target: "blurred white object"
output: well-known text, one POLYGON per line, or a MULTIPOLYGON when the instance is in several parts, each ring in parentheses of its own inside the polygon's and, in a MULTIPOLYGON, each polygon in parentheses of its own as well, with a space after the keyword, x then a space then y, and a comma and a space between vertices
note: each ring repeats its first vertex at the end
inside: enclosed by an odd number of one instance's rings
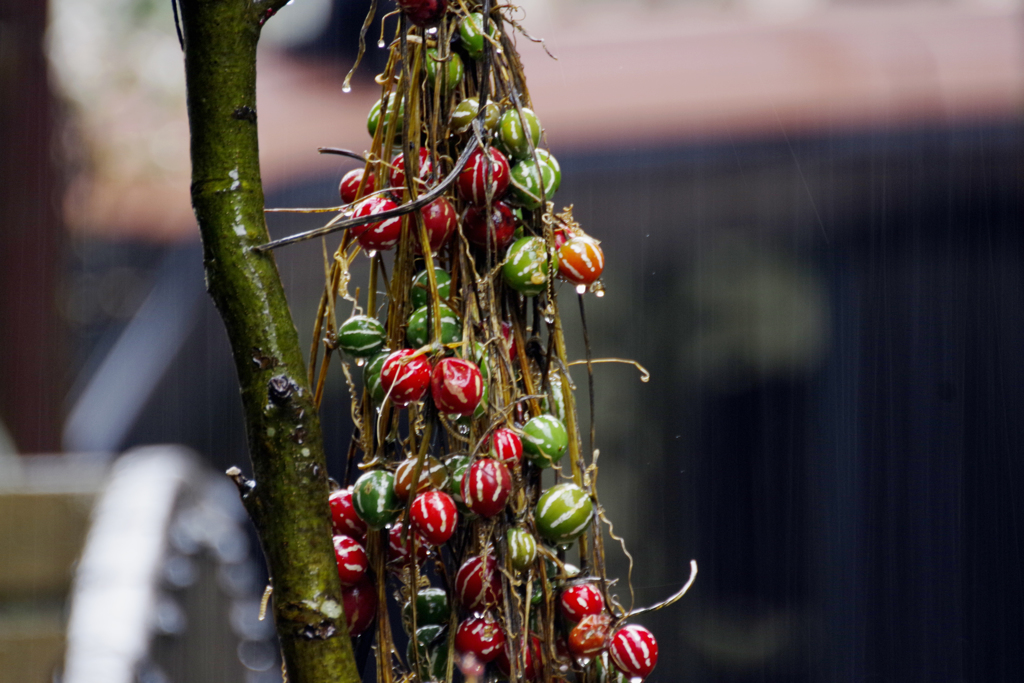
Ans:
POLYGON ((110 480, 94 510, 92 523, 73 586, 63 681, 67 683, 133 683, 137 665, 145 659, 153 629, 152 615, 157 611, 169 527, 181 490, 200 473, 195 457, 185 449, 167 446, 139 448, 120 458, 113 467, 110 480))

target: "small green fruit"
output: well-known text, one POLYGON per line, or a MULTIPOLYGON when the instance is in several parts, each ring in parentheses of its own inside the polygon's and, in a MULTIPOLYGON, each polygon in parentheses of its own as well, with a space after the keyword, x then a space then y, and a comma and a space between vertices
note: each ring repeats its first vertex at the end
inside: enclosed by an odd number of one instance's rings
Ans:
POLYGON ((470 464, 470 459, 468 455, 457 454, 449 457, 445 464, 448 471, 448 493, 455 499, 457 503, 463 503, 463 499, 461 493, 461 482, 470 464))
POLYGON ((378 353, 383 346, 386 339, 386 332, 384 326, 376 319, 361 314, 348 319, 340 326, 336 335, 336 341, 339 348, 348 355, 359 358, 365 358, 378 353))
MULTIPOLYGON (((506 282, 514 289, 527 296, 535 296, 546 290, 549 274, 548 255, 546 241, 541 237, 531 236, 519 239, 510 246, 503 267, 503 275, 506 282)), ((557 253, 551 253, 551 267, 557 272, 558 262, 557 253)))
MULTIPOLYGON (((418 590, 416 598, 416 615, 418 628, 427 625, 447 625, 450 614, 450 606, 446 592, 443 588, 431 587, 418 590)), ((410 600, 403 608, 403 618, 409 624, 412 620, 412 604, 410 600)))
MULTIPOLYGON (((419 348, 430 343, 432 327, 429 320, 433 309, 429 304, 416 309, 409 319, 406 334, 407 341, 412 348, 419 348)), ((440 307, 441 317, 441 344, 449 344, 461 341, 462 337, 462 323, 457 314, 447 305, 442 303, 440 307)))
MULTIPOLYGON (((451 125, 454 132, 462 133, 470 129, 473 120, 479 112, 479 100, 474 97, 468 97, 460 102, 451 113, 451 125)), ((489 100, 485 110, 483 123, 485 128, 492 131, 497 127, 500 116, 500 110, 497 104, 489 100)))
POLYGON ((569 483, 554 486, 540 496, 535 511, 535 518, 539 532, 547 541, 560 545, 570 543, 580 536, 589 526, 593 512, 593 505, 588 494, 579 486, 569 483))
POLYGON ((520 111, 515 108, 508 108, 500 118, 498 133, 502 146, 510 155, 520 159, 525 159, 531 157, 531 148, 536 148, 540 141, 541 127, 539 120, 533 111, 528 108, 522 108, 522 117, 520 117, 520 111))
MULTIPOLYGON (((459 24, 460 42, 467 55, 476 60, 483 59, 485 40, 483 34, 483 13, 475 12, 467 15, 459 24)), ((491 37, 498 41, 499 31, 496 21, 492 16, 488 26, 491 37)))
POLYGON ((545 167, 550 171, 553 176, 552 187, 548 188, 546 180, 545 182, 545 189, 549 196, 555 194, 560 187, 562 176, 560 165, 555 157, 549 150, 538 148, 536 151, 536 156, 542 167, 542 172, 545 167))
MULTIPOLYGON (((423 270, 414 277, 411 290, 410 299, 414 310, 418 309, 429 304, 430 300, 429 291, 429 279, 427 271, 423 270)), ((451 277, 443 268, 435 266, 434 270, 439 296, 443 299, 447 299, 450 295, 450 291, 451 277)))
POLYGON ((393 489, 394 479, 393 475, 385 470, 370 470, 361 475, 354 485, 353 494, 353 505, 359 517, 373 529, 382 529, 396 518, 401 510, 393 489))
MULTIPOLYGON (((444 94, 448 94, 455 90, 461 82, 464 76, 464 68, 462 58, 456 53, 450 53, 446 62, 447 66, 447 73, 444 94)), ((427 76, 431 87, 435 87, 437 76, 439 69, 438 53, 436 49, 432 48, 427 48, 425 56, 425 60, 427 76)))
POLYGON ((382 386, 380 377, 382 368, 384 363, 390 354, 390 350, 383 350, 371 359, 365 366, 363 375, 365 388, 369 391, 372 402, 376 404, 382 403, 385 395, 385 392, 382 386))
MULTIPOLYGON (((381 118, 381 104, 382 100, 378 100, 373 106, 370 111, 367 120, 367 128, 371 137, 374 137, 381 118)), ((395 122, 396 127, 394 139, 396 143, 401 140, 402 122, 404 115, 404 98, 398 112, 395 122)), ((385 122, 389 121, 394 110, 397 97, 394 92, 389 95, 387 108, 385 114, 385 122)), ((382 132, 382 140, 386 139, 387 130, 382 132)))
POLYGON ((541 407, 556 417, 564 423, 566 419, 566 410, 564 396, 562 386, 562 379, 560 373, 553 370, 549 375, 549 389, 545 397, 541 399, 541 407))
MULTIPOLYGON (((414 668, 416 661, 413 648, 416 648, 415 652, 419 654, 419 662, 424 672, 430 671, 431 651, 439 648, 444 641, 443 636, 446 626, 438 624, 427 624, 419 627, 416 631, 415 637, 410 638, 407 648, 407 657, 410 668, 414 668)), ((434 678, 431 674, 430 679, 434 678)))
POLYGON ((548 166, 543 163, 539 164, 532 159, 523 159, 513 166, 510 173, 510 191, 516 202, 526 208, 531 210, 541 207, 544 201, 551 201, 557 186, 555 172, 548 166), (541 189, 541 181, 543 181, 543 193, 541 189))
POLYGON ((541 415, 531 419, 524 425, 522 441, 524 454, 530 460, 540 467, 550 467, 559 461, 566 451, 569 440, 567 431, 562 421, 551 415, 541 415))
POLYGON ((532 535, 527 529, 519 527, 510 528, 507 534, 509 555, 512 566, 519 571, 525 571, 531 566, 536 558, 537 552, 536 542, 532 535))

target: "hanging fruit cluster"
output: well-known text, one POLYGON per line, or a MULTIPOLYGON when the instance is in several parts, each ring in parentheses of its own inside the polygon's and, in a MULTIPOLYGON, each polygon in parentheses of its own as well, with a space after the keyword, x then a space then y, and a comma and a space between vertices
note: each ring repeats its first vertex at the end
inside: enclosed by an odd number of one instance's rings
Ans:
POLYGON ((581 231, 570 209, 555 215, 552 200, 561 182, 561 168, 546 145, 512 38, 521 30, 507 6, 440 0, 399 0, 401 19, 386 68, 377 78, 383 94, 366 119, 371 141, 362 166, 343 175, 339 190, 343 205, 333 224, 348 228, 334 256, 313 334, 327 349, 317 371, 317 344, 309 364, 319 403, 332 353, 338 350, 352 397, 353 434, 344 481, 330 496, 338 568, 350 634, 376 640, 379 680, 449 681, 486 675, 516 681, 636 681, 648 677, 658 660, 657 642, 609 592, 592 458, 585 458, 556 293, 560 279, 575 287, 581 309, 586 291, 600 295, 604 258, 599 242, 581 231), (364 299, 349 294, 350 265, 361 253, 370 258, 370 278, 364 299), (392 630, 386 605, 396 599, 402 607, 402 623, 392 630), (410 644, 405 654, 394 648, 401 628, 410 644), (362 390, 351 374, 350 360, 362 369, 362 390), (341 321, 342 300, 349 301, 354 313, 341 321), (565 560, 575 550, 578 568, 565 560))

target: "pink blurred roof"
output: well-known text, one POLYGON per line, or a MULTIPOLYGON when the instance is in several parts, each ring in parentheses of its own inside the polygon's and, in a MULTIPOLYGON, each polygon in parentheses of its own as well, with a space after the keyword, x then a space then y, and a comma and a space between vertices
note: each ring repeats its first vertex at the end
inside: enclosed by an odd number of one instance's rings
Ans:
MULTIPOLYGON (((867 8, 830 9, 791 23, 768 23, 728 16, 658 8, 595 12, 574 25, 555 27, 544 37, 558 61, 551 60, 538 45, 518 39, 532 97, 553 150, 666 145, 723 135, 749 138, 866 128, 1020 116, 1024 99, 1024 42, 1019 14, 943 7, 867 8)), ((338 166, 315 153, 322 144, 363 150, 368 143, 364 115, 379 94, 378 87, 365 84, 344 95, 341 90, 342 68, 302 62, 268 51, 260 56, 258 90, 261 160, 268 190, 338 166)), ((188 197, 188 177, 167 177, 158 183, 111 187, 95 184, 69 223, 78 231, 155 240, 175 240, 195 233, 188 197)))

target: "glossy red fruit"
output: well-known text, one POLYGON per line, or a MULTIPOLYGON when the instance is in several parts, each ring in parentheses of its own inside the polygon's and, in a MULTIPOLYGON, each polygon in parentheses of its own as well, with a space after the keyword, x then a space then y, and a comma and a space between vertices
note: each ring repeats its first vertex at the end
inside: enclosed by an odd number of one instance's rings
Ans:
POLYGON ((333 540, 339 577, 342 586, 354 586, 362 580, 368 570, 368 557, 362 545, 352 538, 345 535, 335 535, 333 540))
POLYGON ((476 556, 471 557, 464 562, 456 575, 455 588, 460 602, 467 610, 478 611, 483 609, 490 605, 497 605, 501 595, 501 583, 496 561, 489 553, 483 558, 476 556))
POLYGON ((349 632, 353 636, 358 635, 367 629, 373 621, 376 615, 377 597, 376 588, 368 578, 365 578, 355 586, 342 588, 342 601, 349 632))
POLYGON ((523 448, 521 439, 513 430, 506 428, 498 428, 492 436, 490 453, 493 457, 505 463, 510 467, 514 467, 521 461, 523 453, 523 448))
POLYGON ((583 583, 567 587, 561 592, 560 603, 561 614, 566 621, 574 623, 579 621, 585 617, 600 614, 604 607, 604 599, 599 589, 592 583, 583 583))
POLYGON ((431 380, 431 368, 427 359, 422 356, 410 358, 415 351, 409 349, 402 349, 392 353, 384 362, 381 372, 381 384, 385 393, 395 405, 404 406, 421 399, 425 394, 431 380))
POLYGON ((333 525, 335 533, 347 535, 357 539, 363 538, 367 530, 367 525, 357 514, 352 502, 352 486, 332 492, 329 498, 329 505, 331 512, 333 525))
POLYGON ((448 541, 456 529, 458 519, 458 515, 455 503, 449 495, 440 491, 428 491, 417 496, 413 503, 411 511, 412 528, 417 531, 428 541, 434 545, 441 545, 448 541))
POLYGON ((658 656, 658 648, 656 640, 651 632, 643 626, 631 624, 618 629, 612 637, 609 646, 609 652, 613 661, 617 668, 632 679, 643 679, 650 675, 656 665, 658 656))
POLYGON ((444 15, 447 10, 448 3, 447 0, 400 0, 398 3, 399 6, 413 24, 421 27, 430 26, 438 23, 444 15))
POLYGON ((401 522, 396 522, 389 531, 389 561, 399 561, 404 562, 408 559, 414 536, 416 537, 416 557, 419 562, 424 562, 429 556, 431 543, 413 528, 406 543, 403 544, 404 526, 401 522))
MULTIPOLYGON (((395 217, 378 222, 357 226, 351 229, 362 247, 366 250, 387 250, 393 248, 399 240, 401 232, 401 217, 395 217)), ((385 197, 378 195, 360 201, 356 206, 353 217, 361 217, 380 213, 398 208, 396 203, 385 197)))
POLYGON ((461 623, 455 636, 455 647, 458 652, 464 654, 472 654, 480 661, 486 663, 495 659, 504 650, 505 634, 499 623, 489 615, 470 617, 461 623))
POLYGON ((465 504, 474 512, 484 517, 491 517, 501 512, 504 508, 512 489, 512 481, 508 469, 503 462, 488 458, 478 460, 470 466, 463 478, 461 485, 461 493, 465 504))
MULTIPOLYGON (((523 668, 522 672, 529 681, 540 680, 543 676, 543 658, 541 640, 536 635, 530 634, 530 646, 525 653, 525 663, 519 663, 523 668)), ((509 642, 505 645, 494 661, 495 666, 500 674, 507 678, 511 675, 509 642)))
POLYGON ((490 164, 484 155, 482 150, 478 148, 472 152, 466 165, 456 181, 457 189, 460 196, 469 203, 476 205, 482 205, 486 203, 488 183, 491 189, 492 199, 497 200, 502 196, 508 187, 510 176, 509 164, 506 158, 501 152, 494 148, 490 148, 490 164))
MULTIPOLYGON (((356 195, 363 178, 365 169, 363 168, 356 168, 346 173, 341 180, 339 187, 339 192, 342 202, 346 204, 350 204, 356 201, 356 195)), ((368 176, 363 188, 362 197, 373 192, 374 192, 374 177, 371 172, 368 176)))
MULTIPOLYGON (((493 231, 491 235, 491 248, 497 250, 503 250, 512 242, 515 231, 515 218, 510 207, 504 202, 497 201, 492 205, 491 218, 493 231)), ((475 245, 486 248, 488 231, 486 207, 470 205, 463 214, 463 232, 468 240, 475 245)))
POLYGON ((584 617, 580 622, 573 627, 569 634, 568 645, 569 652, 578 660, 591 660, 606 649, 609 637, 611 618, 606 614, 599 614, 584 617))
POLYGON ((588 235, 577 235, 572 237, 561 246, 558 251, 559 259, 558 263, 559 273, 565 280, 578 285, 589 285, 596 281, 602 274, 604 266, 604 258, 603 253, 597 241, 588 235))
POLYGON ((483 382, 481 374, 476 364, 471 361, 457 358, 445 358, 438 362, 434 368, 431 380, 431 391, 435 404, 440 412, 447 414, 457 414, 461 416, 471 416, 479 404, 483 394, 483 382))
MULTIPOLYGON (((449 200, 442 196, 421 209, 428 236, 431 251, 436 252, 444 246, 455 232, 458 224, 457 213, 449 200)), ((421 253, 420 242, 416 239, 416 253, 421 253)))
MULTIPOLYGON (((433 171, 433 162, 428 149, 421 147, 418 153, 418 172, 417 177, 419 181, 418 188, 420 193, 436 184, 436 179, 432 179, 433 171)), ((392 161, 392 166, 389 177, 390 183, 389 187, 396 192, 406 189, 405 157, 404 153, 396 156, 392 161)))

